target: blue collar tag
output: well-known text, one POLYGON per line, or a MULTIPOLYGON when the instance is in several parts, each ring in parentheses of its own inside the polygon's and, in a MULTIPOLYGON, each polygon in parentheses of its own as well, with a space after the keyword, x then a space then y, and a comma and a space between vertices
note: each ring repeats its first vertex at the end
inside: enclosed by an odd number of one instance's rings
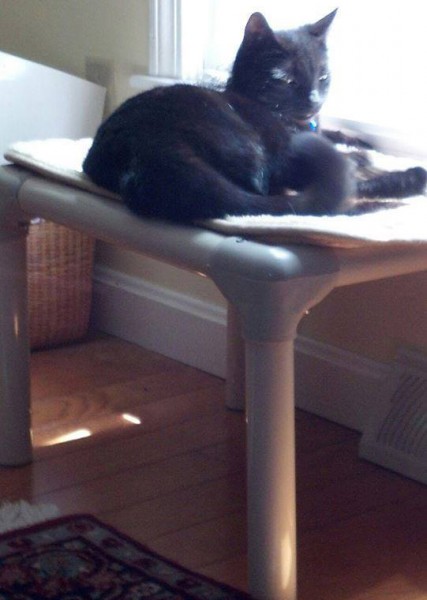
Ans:
POLYGON ((313 132, 317 132, 318 128, 318 121, 317 123, 316 119, 313 119, 311 120, 310 121, 308 125, 309 129, 309 130, 313 132))

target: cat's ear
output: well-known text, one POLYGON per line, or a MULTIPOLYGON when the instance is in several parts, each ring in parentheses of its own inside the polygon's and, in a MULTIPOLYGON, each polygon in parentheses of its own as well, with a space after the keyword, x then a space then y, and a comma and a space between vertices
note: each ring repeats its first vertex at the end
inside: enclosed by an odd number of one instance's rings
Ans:
POLYGON ((274 38, 274 34, 267 21, 263 15, 258 12, 254 12, 250 17, 246 25, 245 30, 245 39, 251 38, 254 36, 258 37, 273 36, 274 38))
POLYGON ((307 28, 310 34, 316 37, 320 38, 325 37, 331 24, 335 17, 338 10, 338 8, 329 14, 313 24, 308 25, 307 28))

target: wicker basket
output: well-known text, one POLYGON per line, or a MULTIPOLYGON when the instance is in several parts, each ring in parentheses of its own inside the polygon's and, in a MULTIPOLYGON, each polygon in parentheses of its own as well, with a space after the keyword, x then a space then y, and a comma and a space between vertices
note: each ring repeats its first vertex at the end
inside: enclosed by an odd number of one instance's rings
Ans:
POLYGON ((76 340, 83 337, 88 330, 92 290, 92 276, 94 249, 94 240, 88 236, 53 223, 41 220, 31 224, 27 244, 30 342, 32 349, 48 347, 76 340))

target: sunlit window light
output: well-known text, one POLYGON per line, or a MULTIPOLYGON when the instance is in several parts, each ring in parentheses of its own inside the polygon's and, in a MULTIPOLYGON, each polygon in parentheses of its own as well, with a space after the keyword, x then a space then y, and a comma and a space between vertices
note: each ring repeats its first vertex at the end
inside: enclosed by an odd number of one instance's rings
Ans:
POLYGON ((122 415, 122 419, 128 422, 136 425, 140 425, 141 423, 141 419, 134 415, 129 414, 127 413, 123 413, 122 415))
POLYGON ((66 434, 61 435, 48 441, 45 445, 49 446, 68 442, 92 436, 92 432, 88 429, 79 429, 70 432, 66 434))

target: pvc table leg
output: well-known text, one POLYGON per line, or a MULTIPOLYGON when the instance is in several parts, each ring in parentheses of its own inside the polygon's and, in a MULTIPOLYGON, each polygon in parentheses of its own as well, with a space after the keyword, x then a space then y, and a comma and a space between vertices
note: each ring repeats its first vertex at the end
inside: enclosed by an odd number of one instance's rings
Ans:
MULTIPOLYGON (((249 593, 258 600, 297 600, 296 541, 294 382, 294 342, 298 325, 306 310, 313 306, 333 289, 336 273, 333 254, 303 250, 297 261, 287 249, 263 247, 248 242, 240 243, 230 240, 212 263, 212 277, 226 298, 235 307, 231 313, 231 336, 236 330, 236 323, 240 322, 245 345, 246 401, 247 419, 248 529, 249 593)), ((236 354, 237 343, 233 340, 232 350, 236 354)))
POLYGON ((3 234, 0 230, 0 283, 1 287, 0 300, 0 465, 17 466, 31 462, 32 456, 30 425, 30 394, 29 345, 28 338, 26 253, 25 234, 15 235, 8 232, 3 234))
POLYGON ((240 319, 235 307, 231 303, 228 305, 227 320, 227 364, 226 387, 226 407, 232 410, 245 410, 245 348, 244 341, 241 330, 240 319))
POLYGON ((293 339, 279 342, 258 342, 248 341, 246 345, 247 375, 247 406, 248 448, 247 466, 248 476, 248 546, 249 586, 250 592, 255 598, 273 600, 296 600, 296 524, 295 472, 294 394, 293 339))

